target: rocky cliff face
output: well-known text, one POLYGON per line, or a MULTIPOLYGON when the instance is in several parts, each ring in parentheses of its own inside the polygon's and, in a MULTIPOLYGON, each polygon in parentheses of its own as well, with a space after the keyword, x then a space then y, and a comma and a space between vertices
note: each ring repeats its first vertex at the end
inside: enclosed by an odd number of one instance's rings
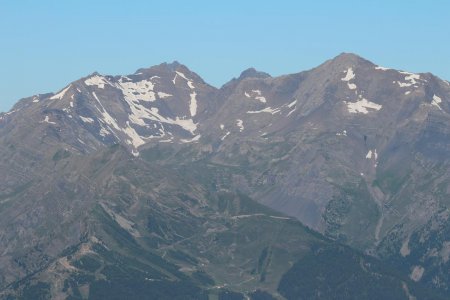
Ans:
POLYGON ((450 127, 450 83, 429 74, 416 74, 384 68, 352 54, 342 54, 312 70, 276 78, 250 68, 218 90, 207 84, 196 74, 177 62, 139 70, 129 76, 106 76, 95 73, 70 84, 55 94, 38 95, 21 100, 10 112, 0 115, 0 172, 3 179, 0 185, 0 245, 1 283, 5 287, 35 273, 43 283, 60 276, 60 285, 69 285, 65 291, 51 285, 51 293, 73 294, 76 289, 70 286, 72 275, 82 269, 73 265, 87 253, 93 253, 102 268, 88 274, 98 281, 105 275, 101 270, 116 263, 97 247, 111 249, 129 258, 148 252, 182 268, 160 266, 150 257, 143 265, 160 271, 171 280, 188 280, 194 286, 199 286, 197 272, 203 272, 219 285, 228 285, 239 292, 260 288, 276 293, 278 282, 291 263, 318 245, 332 243, 292 223, 296 219, 324 235, 394 264, 412 280, 448 294, 449 173, 450 127), (282 250, 287 242, 289 259, 283 259, 282 250), (245 246, 253 234, 262 239, 245 246), (216 271, 229 264, 234 266, 222 274, 216 271), (252 257, 251 252, 262 254, 263 259, 252 257), (219 250, 222 260, 211 256, 219 250), (253 226, 267 228, 265 234, 253 226), (137 243, 131 250, 126 243, 137 243), (266 262, 268 256, 277 264, 266 262))

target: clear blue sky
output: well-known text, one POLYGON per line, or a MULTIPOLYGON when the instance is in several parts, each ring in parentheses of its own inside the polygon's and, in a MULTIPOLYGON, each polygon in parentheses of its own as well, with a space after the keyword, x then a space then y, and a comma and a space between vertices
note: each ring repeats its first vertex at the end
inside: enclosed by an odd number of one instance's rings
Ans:
POLYGON ((36 94, 58 90, 70 82, 95 71, 105 74, 129 74, 141 67, 148 67, 166 61, 178 60, 200 75, 210 84, 220 86, 250 66, 274 75, 298 72, 315 66, 343 52, 354 52, 380 65, 418 72, 429 71, 445 79, 450 80, 450 0, 386 0, 371 1, 367 0, 263 1, 210 1, 78 0, 0 0, 0 111, 6 111, 20 98, 36 94))

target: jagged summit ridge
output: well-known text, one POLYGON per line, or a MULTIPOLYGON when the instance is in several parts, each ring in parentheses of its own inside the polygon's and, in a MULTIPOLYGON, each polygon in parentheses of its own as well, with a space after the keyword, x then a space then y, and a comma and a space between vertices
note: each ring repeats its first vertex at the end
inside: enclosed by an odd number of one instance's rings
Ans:
POLYGON ((253 67, 245 70, 241 73, 238 79, 238 80, 242 80, 246 78, 267 78, 271 77, 269 74, 264 72, 258 71, 254 68, 253 67))
MULTIPOLYGON (((62 116, 78 121, 87 131, 102 143, 122 143, 128 146, 133 153, 138 153, 138 148, 152 141, 191 143, 198 142, 200 138, 209 132, 201 133, 211 126, 222 129, 223 133, 217 133, 223 141, 236 131, 243 135, 248 130, 259 130, 271 122, 265 131, 278 130, 276 123, 284 123, 309 113, 326 102, 326 97, 311 98, 302 85, 316 86, 320 89, 333 83, 341 92, 335 93, 333 101, 338 104, 337 111, 344 109, 350 115, 370 115, 393 103, 383 103, 377 95, 371 96, 374 81, 383 82, 385 89, 392 89, 392 94, 401 97, 410 97, 425 93, 422 98, 424 102, 444 113, 448 107, 441 91, 429 96, 424 89, 427 85, 430 76, 392 70, 378 66, 352 53, 343 53, 310 71, 273 78, 269 74, 250 68, 242 72, 238 79, 234 79, 219 90, 205 83, 202 78, 177 61, 139 70, 133 74, 124 76, 102 75, 96 72, 70 84, 54 94, 36 95, 24 101, 9 113, 2 116, 2 120, 9 119, 19 108, 26 107, 39 114, 39 123, 56 126, 62 116)), ((449 83, 442 81, 445 87, 449 83)))

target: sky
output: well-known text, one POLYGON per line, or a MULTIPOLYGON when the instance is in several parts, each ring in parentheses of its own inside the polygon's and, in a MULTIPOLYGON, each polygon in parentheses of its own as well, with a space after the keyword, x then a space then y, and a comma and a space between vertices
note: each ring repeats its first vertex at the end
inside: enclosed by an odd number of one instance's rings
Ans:
POLYGON ((262 1, 242 0, 210 1, 92 0, 0 0, 0 111, 7 111, 21 98, 41 93, 58 91, 69 83, 96 71, 106 75, 130 74, 141 68, 176 60, 184 64, 210 84, 219 87, 251 66, 275 76, 310 69, 343 52, 355 53, 379 65, 415 72, 429 72, 450 81, 450 0, 373 0, 262 1))

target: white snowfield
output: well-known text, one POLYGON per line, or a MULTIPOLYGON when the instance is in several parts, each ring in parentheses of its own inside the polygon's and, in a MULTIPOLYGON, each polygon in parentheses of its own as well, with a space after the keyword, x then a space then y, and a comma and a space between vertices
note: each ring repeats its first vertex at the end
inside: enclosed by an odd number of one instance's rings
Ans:
POLYGON ((169 97, 173 97, 173 95, 167 93, 161 92, 157 92, 158 97, 162 99, 169 98, 169 97))
POLYGON ((244 95, 248 98, 257 100, 261 102, 262 103, 266 103, 267 101, 265 97, 263 95, 262 97, 262 92, 259 90, 252 90, 248 92, 244 92, 244 95))
POLYGON ((347 109, 349 113, 358 113, 367 114, 371 111, 368 110, 372 110, 379 111, 382 107, 382 105, 372 102, 360 96, 359 100, 355 101, 357 102, 352 102, 342 101, 347 105, 347 109))
POLYGON ((387 71, 392 69, 380 66, 376 66, 375 68, 376 70, 387 71))
POLYGON ((407 82, 403 82, 397 81, 397 84, 401 87, 410 87, 412 86, 417 87, 418 81, 422 79, 421 78, 419 74, 416 74, 408 72, 400 72, 401 74, 406 75, 404 79, 407 82))
POLYGON ((70 89, 71 85, 70 83, 70 85, 63 89, 63 90, 56 94, 49 98, 52 100, 61 100, 69 89, 70 89))
POLYGON ((121 90, 126 100, 131 101, 138 101, 140 100, 145 101, 149 101, 151 102, 156 100, 156 96, 154 90, 154 84, 149 80, 143 80, 135 83, 131 81, 124 81, 123 76, 115 86, 121 90))
POLYGON ((346 74, 346 76, 340 80, 347 82, 348 82, 353 79, 355 78, 355 74, 352 68, 349 68, 345 71, 344 71, 346 74))
MULTIPOLYGON (((111 133, 118 137, 114 130, 124 133, 127 137, 127 143, 136 149, 140 146, 146 143, 146 141, 152 138, 165 136, 164 126, 160 131, 160 135, 152 136, 140 136, 137 132, 134 126, 148 127, 148 121, 151 121, 179 126, 194 135, 198 125, 192 119, 184 117, 168 118, 161 115, 156 107, 148 107, 144 102, 154 102, 158 98, 162 99, 172 97, 172 95, 164 92, 155 92, 155 83, 151 81, 158 78, 156 75, 149 79, 133 82, 128 77, 122 76, 117 83, 110 82, 104 76, 95 75, 85 81, 85 84, 105 89, 105 85, 109 85, 120 90, 123 94, 124 98, 130 109, 131 113, 129 114, 124 126, 120 126, 117 120, 110 115, 95 92, 91 92, 98 104, 97 108, 102 116, 100 122, 104 124, 100 129, 99 135, 105 136, 111 133)), ((176 72, 174 82, 178 76, 186 80, 188 88, 193 90, 190 94, 189 109, 191 116, 197 115, 197 94, 194 90, 194 83, 181 72, 176 72)), ((200 136, 195 136, 189 140, 182 140, 182 142, 193 142, 198 140, 200 136)), ((84 122, 91 121, 84 118, 84 122)), ((140 152, 134 151, 136 156, 140 152)))
POLYGON ((357 87, 356 84, 350 83, 348 83, 348 87, 350 90, 354 90, 358 88, 357 87))
MULTIPOLYGON (((186 80, 187 84, 190 89, 194 89, 195 88, 193 84, 193 82, 190 78, 189 80, 186 75, 181 72, 177 71, 176 70, 176 75, 177 75, 181 77, 186 80)), ((176 76, 175 75, 175 77, 173 81, 175 85, 176 76)))
POLYGON ((191 116, 194 117, 196 115, 197 111, 197 100, 196 98, 197 94, 195 91, 190 94, 190 102, 189 107, 191 116))
POLYGON ((197 94, 195 91, 195 87, 193 83, 193 80, 189 79, 184 73, 178 71, 174 72, 176 73, 174 79, 172 80, 174 84, 176 83, 176 79, 178 76, 184 79, 185 80, 188 87, 192 92, 190 94, 190 99, 189 108, 191 116, 193 117, 196 115, 197 111, 197 97, 196 99, 197 94))
POLYGON ((356 76, 352 68, 349 68, 345 71, 346 75, 344 78, 341 78, 342 81, 347 82, 347 85, 350 90, 356 90, 357 88, 356 84, 352 83, 350 83, 350 81, 355 79, 356 76))
POLYGON ((440 105, 441 102, 442 104, 442 99, 436 95, 434 95, 432 100, 431 104, 436 107, 440 110, 443 111, 440 105))
MULTIPOLYGON (((110 113, 102 102, 107 100, 100 99, 94 91, 90 92, 96 101, 95 106, 101 115, 99 119, 100 124, 99 135, 104 136, 112 134, 119 139, 117 133, 122 131, 128 138, 127 143, 136 148, 145 143, 148 139, 156 137, 161 137, 165 135, 164 126, 160 131, 161 135, 144 137, 139 135, 134 127, 137 126, 148 127, 149 120, 151 121, 179 126, 193 135, 197 128, 197 124, 190 118, 185 116, 181 117, 171 118, 165 117, 161 115, 156 107, 150 107, 144 102, 153 102, 159 99, 166 99, 174 95, 160 91, 155 91, 155 83, 160 76, 152 76, 151 78, 133 82, 128 76, 121 76, 117 82, 113 82, 104 76, 96 74, 86 79, 84 82, 86 86, 93 86, 99 89, 104 89, 108 86, 120 90, 131 111, 128 116, 129 119, 120 124, 110 113)), ((177 77, 184 79, 188 87, 191 91, 188 106, 191 117, 197 115, 198 109, 197 93, 193 81, 181 72, 176 71, 173 81, 175 85, 177 77)), ((49 99, 62 99, 72 85, 70 85, 49 99)), ((86 123, 95 123, 92 118, 80 116, 81 120, 86 123)), ((199 136, 195 136, 190 141, 194 141, 198 140, 199 136)), ((70 107, 74 107, 73 102, 71 102, 70 107)))
POLYGON ((88 117, 84 117, 80 115, 79 116, 80 118, 83 122, 88 123, 93 123, 95 122, 94 119, 88 117))
POLYGON ((111 83, 103 76, 99 75, 94 75, 83 82, 88 86, 96 86, 101 89, 104 89, 105 85, 111 85, 111 83))
POLYGON ((133 145, 136 149, 140 146, 146 143, 144 139, 137 133, 135 129, 130 126, 129 121, 126 121, 126 129, 125 127, 122 131, 130 138, 127 142, 128 144, 133 145))
POLYGON ((372 150, 369 150, 366 156, 366 159, 372 159, 372 158, 376 160, 377 160, 378 156, 377 151, 376 149, 372 150))
POLYGON ((44 119, 45 120, 41 121, 49 124, 56 125, 56 122, 54 122, 50 121, 50 119, 48 115, 47 116, 46 115, 44 119))

